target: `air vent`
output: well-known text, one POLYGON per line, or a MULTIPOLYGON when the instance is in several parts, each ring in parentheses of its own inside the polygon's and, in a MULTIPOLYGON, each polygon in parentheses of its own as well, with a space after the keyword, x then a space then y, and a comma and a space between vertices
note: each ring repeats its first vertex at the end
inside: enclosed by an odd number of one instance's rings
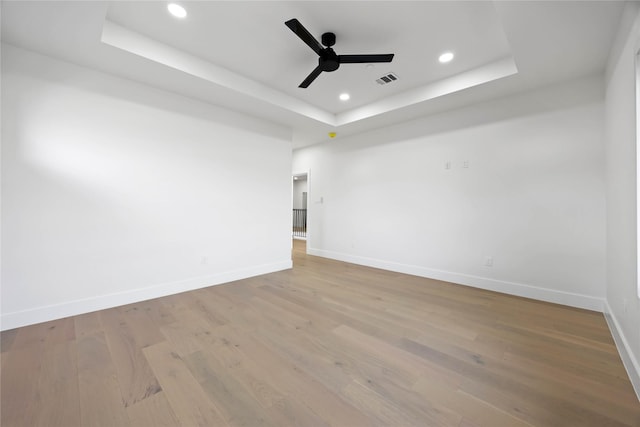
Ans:
POLYGON ((394 73, 389 73, 375 80, 377 84, 383 85, 391 83, 398 80, 398 76, 394 73))

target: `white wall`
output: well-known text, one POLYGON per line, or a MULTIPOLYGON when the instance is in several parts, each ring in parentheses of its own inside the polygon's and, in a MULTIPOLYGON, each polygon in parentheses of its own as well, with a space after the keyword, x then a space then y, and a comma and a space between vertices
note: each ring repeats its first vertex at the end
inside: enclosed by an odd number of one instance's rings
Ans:
POLYGON ((291 139, 290 130, 182 97, 9 46, 2 45, 2 329, 9 328, 205 286, 290 267, 291 199, 291 139))
POLYGON ((335 140, 294 152, 293 170, 309 170, 314 179, 310 183, 310 237, 307 250, 312 254, 602 311, 605 292, 605 200, 603 173, 603 89, 601 76, 433 116, 353 137, 335 140), (485 266, 486 257, 493 257, 493 267, 485 266))
POLYGON ((640 4, 629 2, 624 14, 626 21, 621 27, 620 33, 607 69, 606 96, 606 178, 607 200, 607 313, 619 349, 637 393, 640 399, 640 300, 637 294, 637 268, 638 264, 637 235, 636 132, 635 76, 634 65, 635 54, 640 47, 640 4))

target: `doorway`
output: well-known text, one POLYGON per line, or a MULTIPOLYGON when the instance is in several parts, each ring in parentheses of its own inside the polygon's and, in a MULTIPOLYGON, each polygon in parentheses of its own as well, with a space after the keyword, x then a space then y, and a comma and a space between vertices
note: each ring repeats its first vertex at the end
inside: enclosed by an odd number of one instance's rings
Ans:
POLYGON ((308 195, 308 173, 299 173, 293 175, 292 208, 292 239, 307 240, 308 226, 308 211, 307 207, 308 195))

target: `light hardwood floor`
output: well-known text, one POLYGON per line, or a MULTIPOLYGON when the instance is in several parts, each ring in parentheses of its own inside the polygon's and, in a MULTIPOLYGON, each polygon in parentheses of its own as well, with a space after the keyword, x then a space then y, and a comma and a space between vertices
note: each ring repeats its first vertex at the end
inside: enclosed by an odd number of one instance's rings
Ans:
POLYGON ((304 255, 304 242, 295 241, 294 269, 187 293, 7 331, 1 334, 1 426, 345 426, 423 426, 486 427, 549 426, 569 427, 640 426, 640 407, 601 314, 304 255))

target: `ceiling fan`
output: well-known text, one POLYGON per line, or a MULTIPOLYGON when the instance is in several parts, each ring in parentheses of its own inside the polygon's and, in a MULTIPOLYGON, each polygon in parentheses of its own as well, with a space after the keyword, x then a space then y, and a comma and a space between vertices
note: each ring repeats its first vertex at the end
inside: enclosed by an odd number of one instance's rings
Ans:
POLYGON ((297 19, 290 19, 284 23, 288 27, 319 56, 318 61, 318 65, 299 86, 301 88, 307 88, 323 71, 330 72, 337 70, 341 64, 352 63, 383 63, 392 61, 394 54, 381 54, 343 55, 337 55, 332 48, 336 41, 336 37, 334 33, 330 32, 324 33, 321 38, 322 46, 297 19))

